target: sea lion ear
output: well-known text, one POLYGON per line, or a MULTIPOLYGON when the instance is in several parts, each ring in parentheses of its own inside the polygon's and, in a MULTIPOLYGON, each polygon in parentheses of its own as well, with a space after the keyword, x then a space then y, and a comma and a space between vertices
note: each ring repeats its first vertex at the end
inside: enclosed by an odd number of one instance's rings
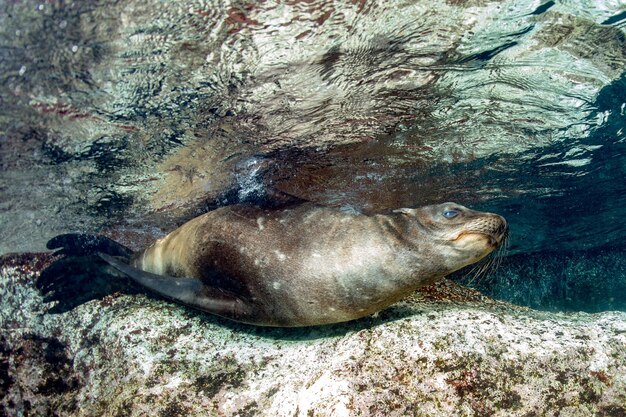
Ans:
POLYGON ((416 209, 406 208, 401 208, 391 211, 394 213, 401 213, 407 215, 415 215, 417 211, 416 209))

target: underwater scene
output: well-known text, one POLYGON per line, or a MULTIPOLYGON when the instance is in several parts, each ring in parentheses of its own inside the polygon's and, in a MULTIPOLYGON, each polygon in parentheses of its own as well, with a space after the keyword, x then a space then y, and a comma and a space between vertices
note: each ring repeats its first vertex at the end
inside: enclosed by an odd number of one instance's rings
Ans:
POLYGON ((0 416, 80 415, 351 416, 626 416, 626 409, 626 47, 626 3, 622 0, 175 0, 0 1, 0 416))

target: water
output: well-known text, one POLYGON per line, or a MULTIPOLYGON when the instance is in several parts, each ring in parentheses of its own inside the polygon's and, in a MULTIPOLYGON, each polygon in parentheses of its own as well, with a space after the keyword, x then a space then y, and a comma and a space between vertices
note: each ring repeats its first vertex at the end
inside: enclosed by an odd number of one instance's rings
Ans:
POLYGON ((538 308, 599 310, 624 307, 624 285, 622 239, 626 230, 625 60, 626 5, 619 1, 507 1, 496 3, 477 1, 312 1, 259 1, 150 1, 0 2, 0 191, 0 252, 42 250, 47 239, 63 231, 112 231, 133 241, 152 238, 214 206, 261 197, 268 186, 313 201, 369 212, 450 200, 504 215, 511 224, 510 258, 491 279, 477 284, 485 292, 538 308), (556 273, 561 263, 576 263, 580 265, 567 269, 568 277, 594 276, 590 285, 603 290, 593 303, 582 302, 583 287, 572 284, 564 293, 558 282, 580 282, 556 273))

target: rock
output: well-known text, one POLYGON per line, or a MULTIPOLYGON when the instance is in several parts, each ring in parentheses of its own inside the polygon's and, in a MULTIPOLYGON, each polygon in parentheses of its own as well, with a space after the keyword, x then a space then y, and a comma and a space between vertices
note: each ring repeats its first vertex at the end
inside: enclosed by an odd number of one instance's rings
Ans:
POLYGON ((374 317, 338 325, 300 329, 267 329, 237 324, 145 296, 112 295, 83 305, 63 315, 48 315, 32 283, 35 275, 51 258, 47 254, 8 255, 0 259, 0 294, 2 298, 0 317, 0 402, 4 415, 117 416, 217 415, 222 416, 427 416, 453 415, 476 416, 591 415, 624 416, 626 411, 626 312, 564 314, 540 312, 493 300, 446 280, 422 291, 374 317))

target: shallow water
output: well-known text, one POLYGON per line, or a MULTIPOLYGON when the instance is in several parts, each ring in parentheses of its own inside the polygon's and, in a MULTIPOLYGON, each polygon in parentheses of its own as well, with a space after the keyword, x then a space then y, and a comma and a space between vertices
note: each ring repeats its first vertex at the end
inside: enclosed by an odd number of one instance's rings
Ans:
POLYGON ((261 198, 267 186, 321 203, 372 211, 450 201, 503 214, 511 224, 510 262, 478 285, 487 293, 539 308, 599 310, 624 307, 625 294, 621 243, 626 227, 626 134, 625 130, 626 82, 626 8, 621 1, 413 1, 289 1, 285 2, 193 1, 0 2, 0 235, 0 252, 43 250, 46 239, 66 231, 112 231, 135 242, 147 240, 216 205, 261 198), (565 279, 554 271, 582 258, 577 267, 565 268, 572 277, 595 277, 598 304, 582 302, 585 290, 571 283, 578 296, 559 289, 565 279), (542 283, 533 286, 512 276, 530 276, 542 283), (601 247, 602 261, 592 259, 601 247))

